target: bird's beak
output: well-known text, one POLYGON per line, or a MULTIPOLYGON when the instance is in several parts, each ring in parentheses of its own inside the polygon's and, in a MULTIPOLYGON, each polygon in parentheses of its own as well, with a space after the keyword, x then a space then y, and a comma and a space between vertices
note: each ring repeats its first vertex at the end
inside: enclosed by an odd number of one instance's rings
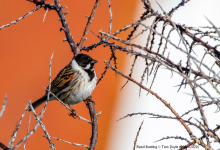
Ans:
POLYGON ((90 62, 94 64, 98 62, 98 61, 93 59, 93 60, 90 62))

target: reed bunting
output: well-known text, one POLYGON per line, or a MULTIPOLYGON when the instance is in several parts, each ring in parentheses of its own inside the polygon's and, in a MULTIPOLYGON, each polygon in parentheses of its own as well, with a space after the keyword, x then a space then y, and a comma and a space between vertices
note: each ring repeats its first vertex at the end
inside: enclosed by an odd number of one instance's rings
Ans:
MULTIPOLYGON (((79 103, 89 97, 93 91, 96 85, 97 78, 96 73, 94 69, 94 64, 98 62, 99 61, 95 60, 88 55, 84 54, 78 54, 66 67, 62 69, 56 77, 51 83, 51 92, 57 96, 60 100, 67 104, 72 105, 79 103)), ((41 98, 32 103, 33 107, 33 108, 37 108, 39 106, 47 100, 47 94, 48 92, 46 90, 46 94, 41 98)), ((51 94, 49 100, 56 100, 56 98, 52 95, 51 94)), ((31 111, 30 108, 29 111, 31 111)))

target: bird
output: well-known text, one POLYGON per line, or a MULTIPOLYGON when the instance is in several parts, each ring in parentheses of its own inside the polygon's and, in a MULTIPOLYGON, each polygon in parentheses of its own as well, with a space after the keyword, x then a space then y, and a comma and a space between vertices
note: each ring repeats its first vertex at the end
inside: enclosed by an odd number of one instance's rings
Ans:
MULTIPOLYGON (((61 70, 56 77, 51 83, 51 90, 50 90, 56 97, 50 94, 49 101, 53 100, 57 100, 58 97, 62 102, 71 106, 79 103, 84 100, 91 95, 91 94, 96 86, 97 78, 94 66, 94 64, 99 62, 88 55, 82 53, 75 56, 68 65, 61 70)), ((48 90, 48 86, 44 96, 32 103, 32 105, 34 109, 41 105, 42 104, 47 101, 48 90)), ((31 111, 30 107, 28 111, 31 111)))

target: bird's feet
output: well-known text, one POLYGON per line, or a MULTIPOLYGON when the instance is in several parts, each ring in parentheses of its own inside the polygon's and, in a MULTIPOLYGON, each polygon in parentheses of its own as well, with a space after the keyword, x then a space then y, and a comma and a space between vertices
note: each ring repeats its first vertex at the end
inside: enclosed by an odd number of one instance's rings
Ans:
POLYGON ((85 103, 88 108, 88 103, 91 102, 95 105, 95 103, 90 95, 86 100, 84 100, 85 103))
POLYGON ((69 113, 69 116, 71 116, 75 119, 78 117, 76 112, 73 108, 71 111, 71 113, 69 113))

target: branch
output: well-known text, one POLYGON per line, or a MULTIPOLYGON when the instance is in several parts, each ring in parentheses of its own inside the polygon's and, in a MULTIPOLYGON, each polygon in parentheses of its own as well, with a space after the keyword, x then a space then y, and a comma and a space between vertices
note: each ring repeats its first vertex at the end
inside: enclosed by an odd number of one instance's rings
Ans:
POLYGON ((4 25, 0 27, 0 30, 13 24, 15 24, 19 21, 23 19, 34 12, 40 9, 42 6, 38 6, 33 10, 31 11, 19 18, 14 21, 13 21, 8 24, 4 25))
POLYGON ((80 53, 81 49, 81 47, 83 43, 87 38, 86 38, 89 28, 91 24, 94 19, 93 17, 94 17, 97 7, 100 5, 99 2, 101 0, 96 0, 95 5, 94 3, 94 8, 93 8, 91 13, 89 17, 88 16, 88 21, 85 27, 85 29, 82 37, 78 45, 77 49, 77 53, 80 53))
MULTIPOLYGON (((75 111, 71 108, 57 97, 55 94, 50 91, 45 87, 45 88, 48 92, 49 93, 55 97, 62 105, 66 107, 66 109, 68 109, 71 113, 75 111)), ((73 114, 78 117, 78 118, 87 122, 91 124, 91 121, 88 120, 80 116, 76 113, 73 114)))
POLYGON ((26 112, 28 108, 28 104, 27 104, 25 109, 22 115, 21 116, 20 120, 19 121, 16 126, 14 131, 9 142, 8 147, 11 149, 13 146, 14 141, 15 143, 15 137, 16 139, 17 133, 18 132, 20 125, 21 127, 21 123, 24 117, 25 113, 26 112))
POLYGON ((4 144, 0 142, 0 148, 2 148, 4 150, 11 150, 9 148, 4 145, 4 144))
POLYGON ((59 0, 54 0, 54 2, 56 9, 55 9, 58 14, 60 18, 59 18, 62 24, 62 28, 60 29, 63 29, 66 36, 66 40, 67 40, 70 46, 72 51, 74 54, 75 55, 77 55, 78 54, 76 44, 74 41, 69 29, 69 24, 68 26, 67 21, 65 17, 66 13, 64 14, 62 10, 62 7, 60 5, 59 0))
POLYGON ((139 135, 141 128, 143 124, 144 120, 143 120, 140 126, 135 139, 134 144, 133 150, 135 150, 136 145, 137 143, 137 139, 139 135))
POLYGON ((180 122, 185 128, 191 137, 195 137, 192 133, 188 126, 187 126, 183 120, 178 114, 171 106, 170 104, 169 104, 157 94, 155 93, 151 90, 145 87, 144 86, 133 79, 125 75, 121 72, 116 69, 105 61, 105 64, 117 73, 124 77, 125 78, 133 82, 139 86, 140 87, 151 93, 153 95, 159 100, 167 107, 170 109, 173 114, 177 117, 180 122))
POLYGON ((182 32, 189 36, 192 40, 199 43, 203 46, 207 48, 209 50, 214 53, 217 58, 220 59, 220 52, 216 49, 217 48, 210 45, 206 42, 205 42, 199 38, 198 38, 193 34, 190 32, 185 28, 181 25, 178 24, 178 25, 173 22, 170 20, 160 15, 156 16, 161 20, 166 21, 164 22, 169 22, 171 25, 172 26, 177 28, 182 32))
MULTIPOLYGON (((194 75, 204 77, 209 79, 213 82, 220 83, 220 80, 218 78, 214 77, 210 77, 202 73, 186 67, 184 67, 178 64, 176 64, 169 59, 158 53, 152 51, 145 47, 142 47, 142 46, 130 43, 126 43, 126 42, 118 38, 108 34, 101 31, 98 31, 102 34, 110 37, 113 38, 113 39, 128 45, 131 46, 133 46, 146 51, 153 55, 158 56, 164 60, 166 64, 173 68, 177 68, 176 69, 181 72, 183 71, 188 72, 191 70, 191 73, 196 74, 194 75)), ((115 47, 115 48, 125 52, 133 54, 139 56, 143 58, 147 58, 147 56, 135 51, 127 49, 128 48, 123 48, 122 46, 114 44, 115 43, 111 43, 107 41, 102 41, 108 45, 115 47)), ((215 74, 213 70, 209 69, 204 63, 201 63, 202 65, 211 71, 215 74)), ((191 56, 194 60, 198 61, 197 59, 191 56)))
POLYGON ((186 141, 188 143, 189 143, 191 142, 187 140, 187 139, 180 136, 166 136, 168 137, 163 137, 163 138, 156 141, 154 143, 167 139, 178 139, 186 141))
POLYGON ((62 28, 61 26, 60 31, 63 30, 66 36, 66 39, 63 41, 68 41, 69 44, 71 49, 75 56, 77 53, 76 48, 77 50, 76 43, 74 41, 69 29, 69 24, 68 26, 67 21, 65 17, 65 16, 68 12, 63 13, 62 8, 66 7, 65 6, 61 6, 59 2, 59 0, 54 0, 54 4, 45 4, 44 0, 36 1, 38 0, 27 0, 31 2, 32 2, 38 6, 39 7, 44 7, 45 9, 54 10, 58 13, 59 17, 58 21, 61 21, 62 25, 62 28))
POLYGON ((63 142, 69 144, 77 146, 81 146, 84 147, 89 148, 89 146, 82 144, 72 143, 58 138, 50 136, 50 138, 58 140, 63 142))
POLYGON ((109 28, 109 32, 107 33, 111 34, 112 24, 112 16, 111 5, 110 0, 108 0, 108 3, 110 16, 109 28))
POLYGON ((95 108, 93 104, 93 100, 91 96, 89 97, 84 101, 87 104, 85 105, 89 108, 90 118, 91 116, 92 132, 92 137, 91 135, 89 150, 94 150, 97 144, 98 134, 98 125, 97 116, 95 110, 95 108))
POLYGON ((35 118, 42 128, 44 132, 45 136, 49 143, 51 148, 54 150, 56 150, 56 147, 55 149, 54 145, 51 140, 49 135, 44 125, 40 119, 37 115, 30 101, 29 104, 28 102, 30 109, 31 107, 31 110, 33 113, 35 117, 35 118))

